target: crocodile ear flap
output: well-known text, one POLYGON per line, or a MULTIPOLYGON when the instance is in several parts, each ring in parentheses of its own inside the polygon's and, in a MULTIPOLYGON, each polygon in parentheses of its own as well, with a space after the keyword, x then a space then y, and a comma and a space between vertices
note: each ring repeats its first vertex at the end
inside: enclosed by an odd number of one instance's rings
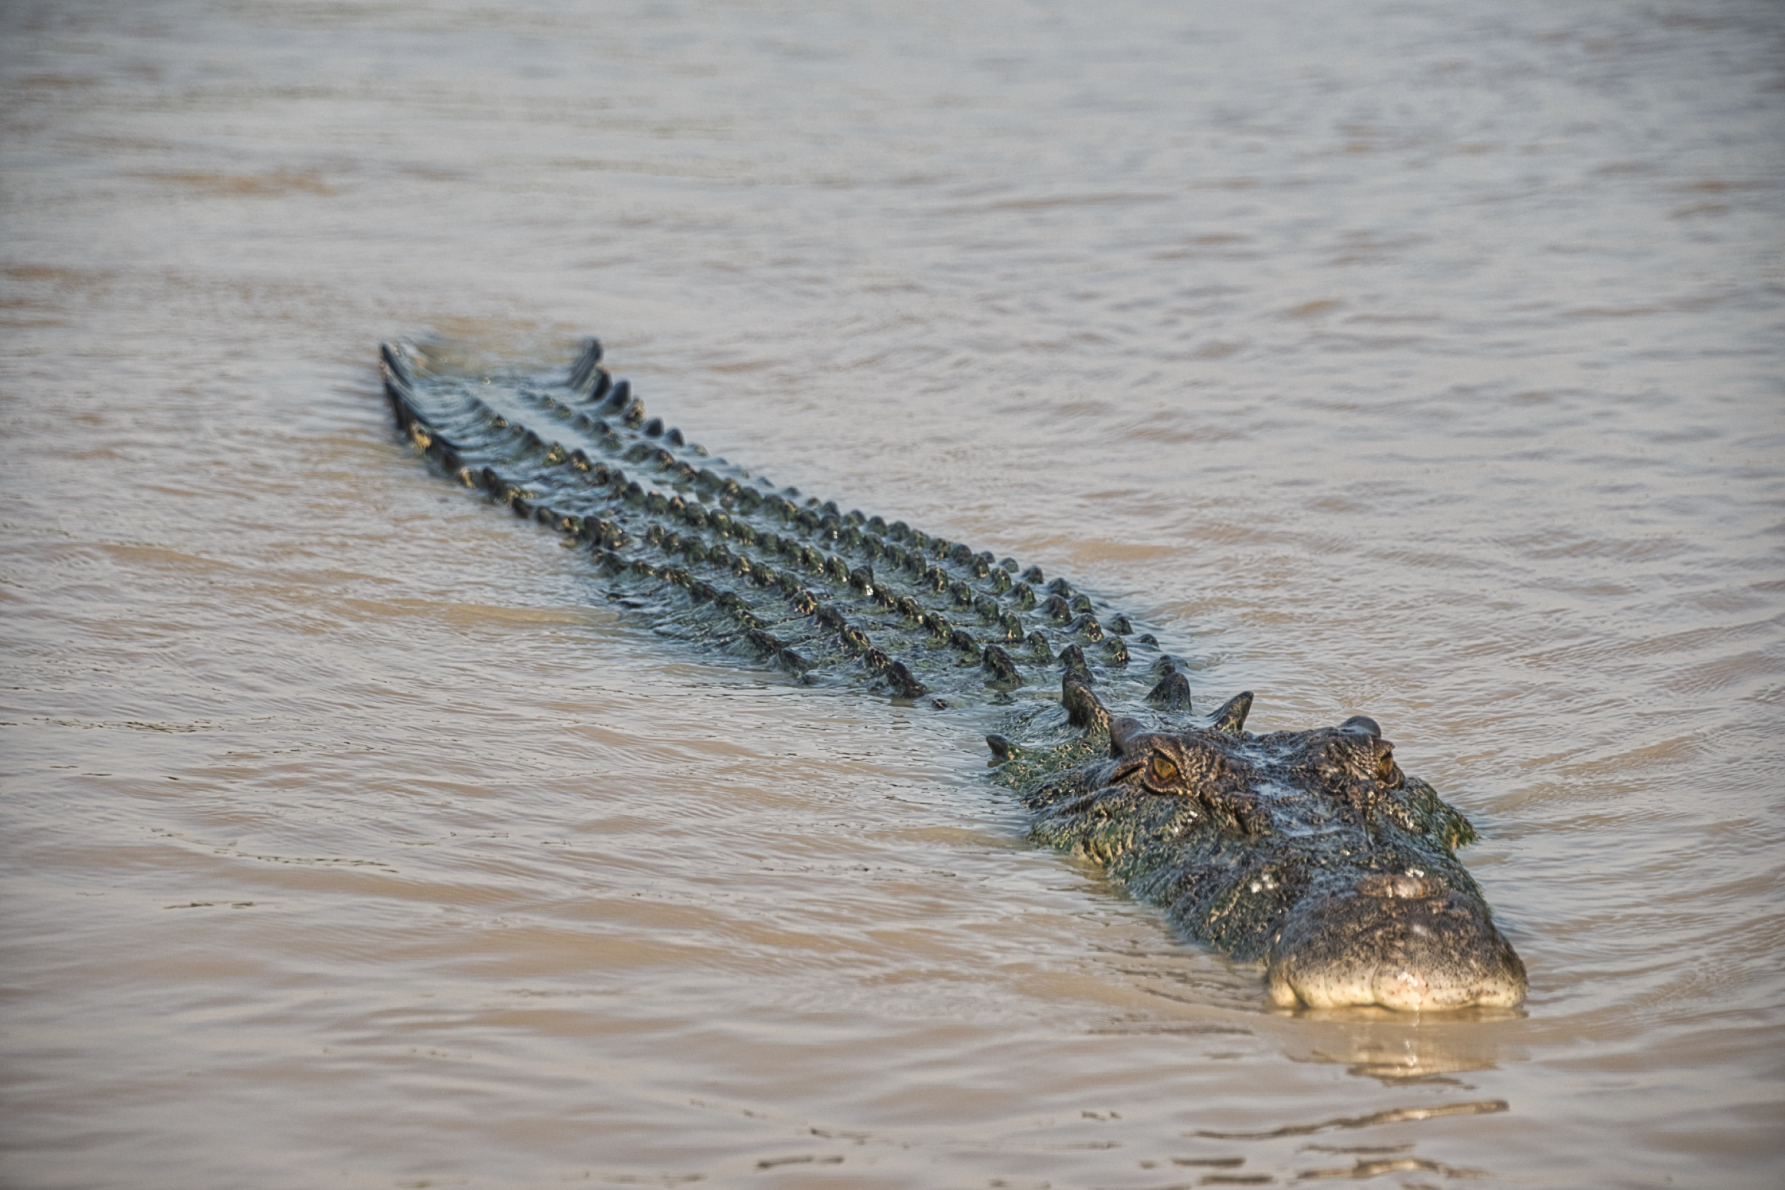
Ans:
POLYGON ((1062 680, 1062 704, 1068 712, 1069 722, 1072 726, 1085 728, 1087 737, 1108 734, 1111 720, 1109 715, 1089 686, 1077 675, 1069 672, 1062 680))
POLYGON ((1253 694, 1248 690, 1235 696, 1213 713, 1208 731, 1232 735, 1240 735, 1253 701, 1253 694))

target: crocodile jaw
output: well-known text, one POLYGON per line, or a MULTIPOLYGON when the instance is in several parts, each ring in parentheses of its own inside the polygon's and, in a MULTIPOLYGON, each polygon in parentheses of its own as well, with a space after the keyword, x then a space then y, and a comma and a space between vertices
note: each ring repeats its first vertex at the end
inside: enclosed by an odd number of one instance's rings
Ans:
POLYGON ((1326 896, 1313 895, 1293 912, 1271 947, 1267 973, 1270 997, 1277 1006, 1322 1008, 1377 1005, 1399 1011, 1451 1010, 1476 1006, 1514 1007, 1524 1000, 1527 984, 1523 963, 1475 902, 1435 882, 1408 876, 1370 876, 1358 881, 1351 889, 1326 896))

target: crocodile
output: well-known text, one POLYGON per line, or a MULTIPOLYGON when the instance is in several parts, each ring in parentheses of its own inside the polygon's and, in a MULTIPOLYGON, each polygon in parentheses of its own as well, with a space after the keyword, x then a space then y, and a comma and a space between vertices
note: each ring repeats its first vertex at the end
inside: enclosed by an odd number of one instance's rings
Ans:
POLYGON ((1360 714, 1334 726, 1256 734, 1244 729, 1254 695, 1241 691, 1206 714, 1194 713, 1187 663, 1105 601, 1039 569, 773 483, 710 452, 647 411, 629 381, 611 374, 599 340, 588 339, 568 372, 480 375, 443 365, 410 342, 381 345, 381 377, 398 429, 439 474, 584 549, 610 600, 668 636, 779 668, 803 683, 856 685, 898 702, 936 708, 997 707, 1000 731, 987 737, 990 773, 1028 808, 1036 841, 1089 859, 1136 899, 1158 905, 1177 934, 1263 968, 1269 1002, 1287 1009, 1372 1006, 1409 1012, 1520 1005, 1527 990, 1525 970, 1455 850, 1477 837, 1468 820, 1424 782, 1401 771, 1377 721, 1360 714))

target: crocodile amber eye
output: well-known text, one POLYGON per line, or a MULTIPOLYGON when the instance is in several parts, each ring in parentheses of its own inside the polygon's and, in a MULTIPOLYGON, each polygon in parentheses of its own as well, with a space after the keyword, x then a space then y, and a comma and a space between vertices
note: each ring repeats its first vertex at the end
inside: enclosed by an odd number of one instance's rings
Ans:
POLYGON ((1179 777, 1179 769, 1172 761, 1161 755, 1155 754, 1150 761, 1148 769, 1148 779, 1153 785, 1164 786, 1173 784, 1179 777))

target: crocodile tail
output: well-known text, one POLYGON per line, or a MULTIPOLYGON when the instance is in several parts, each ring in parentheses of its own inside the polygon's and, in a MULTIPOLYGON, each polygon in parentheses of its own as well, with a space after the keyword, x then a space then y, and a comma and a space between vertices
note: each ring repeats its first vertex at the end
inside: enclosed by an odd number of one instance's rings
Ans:
MULTIPOLYGON (((547 380, 482 382, 435 368, 403 342, 381 345, 381 371, 397 427, 436 468, 498 504, 587 546, 608 598, 628 607, 649 608, 661 629, 725 649, 738 649, 815 678, 853 681, 907 700, 931 694, 1006 701, 1041 674, 1018 663, 1055 661, 1049 636, 1021 613, 1032 612, 1041 572, 1031 567, 1019 583, 1017 563, 892 522, 775 486, 708 453, 644 410, 630 383, 608 372, 599 340, 587 339, 572 366, 547 380)), ((1100 650, 1094 663, 1079 645, 1068 645, 1060 661, 1080 683, 1109 680, 1121 663, 1100 650)), ((1080 726, 1101 730, 1108 718, 1086 686, 1073 702, 1080 726)), ((1079 613, 1090 601, 1057 580, 1047 589, 1079 613)))

